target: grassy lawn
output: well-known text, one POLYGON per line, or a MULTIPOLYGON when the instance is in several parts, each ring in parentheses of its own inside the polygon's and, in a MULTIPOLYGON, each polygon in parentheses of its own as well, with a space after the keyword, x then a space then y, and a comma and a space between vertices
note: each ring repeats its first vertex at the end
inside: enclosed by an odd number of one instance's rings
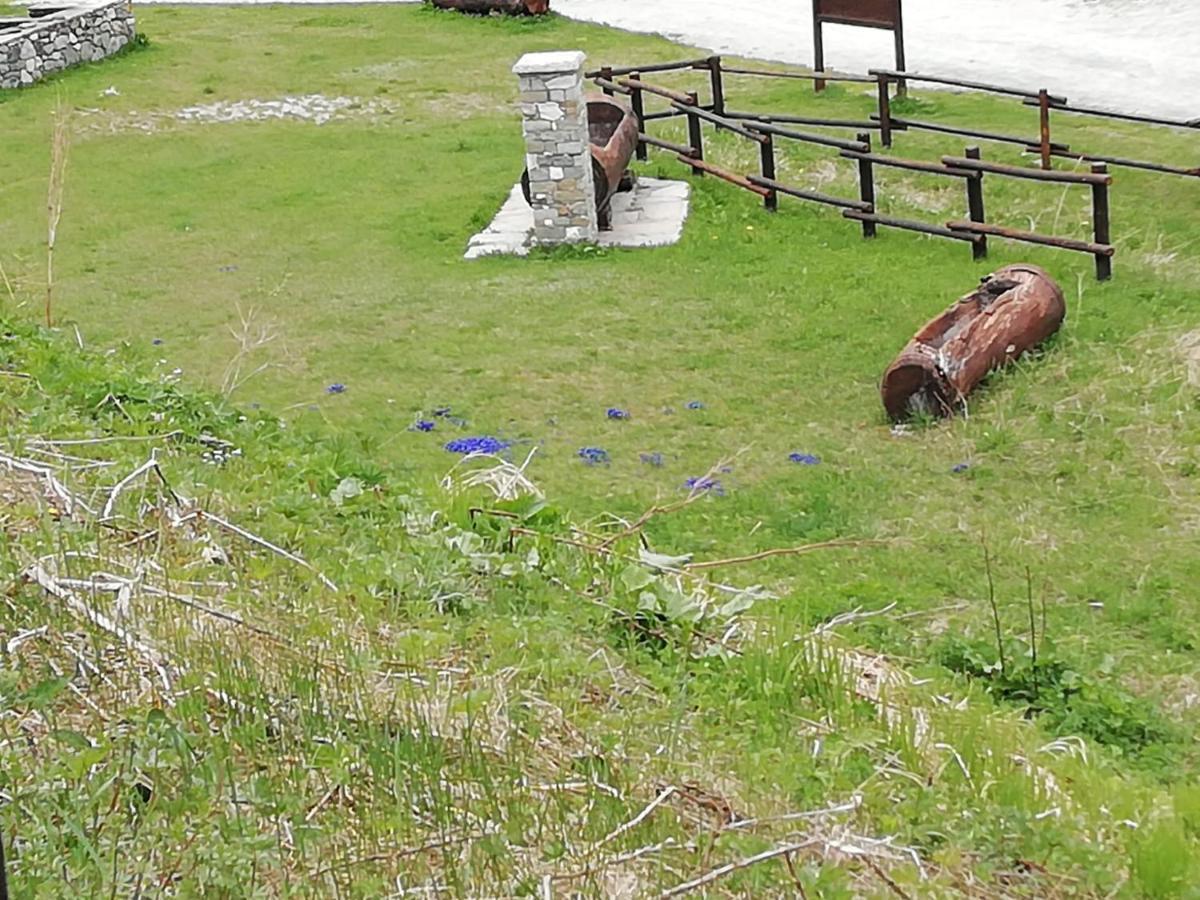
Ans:
MULTIPOLYGON (((0 299, 14 324, 38 317, 44 289, 45 192, 53 109, 70 105, 74 132, 56 262, 57 342, 23 330, 11 357, 42 389, 0 378, 9 441, 67 430, 217 429, 246 455, 215 469, 192 444, 170 451, 175 477, 321 565, 345 590, 327 597, 278 560, 261 559, 228 602, 351 672, 327 679, 245 641, 233 644, 264 670, 171 632, 171 647, 216 672, 231 695, 321 697, 284 739, 247 714, 202 727, 206 704, 191 698, 157 720, 152 698, 120 685, 141 717, 131 735, 80 706, 58 727, 108 749, 93 762, 120 783, 159 751, 180 795, 124 817, 64 819, 72 804, 103 812, 111 798, 45 749, 29 767, 4 749, 4 775, 34 827, 14 866, 45 896, 127 892, 138 877, 231 895, 365 895, 433 883, 459 894, 539 892, 543 878, 585 873, 553 890, 627 896, 655 892, 796 837, 787 827, 720 831, 722 808, 761 817, 852 803, 852 813, 817 820, 823 839, 863 835, 916 849, 879 859, 909 895, 1182 895, 1197 876, 1195 767, 1200 521, 1200 262, 1196 182, 1117 169, 1113 195, 1116 279, 1097 284, 1089 257, 995 241, 986 263, 973 263, 965 245, 885 230, 872 242, 832 211, 783 199, 775 216, 726 183, 693 179, 693 209, 680 244, 656 251, 571 252, 463 262, 466 240, 488 222, 519 174, 523 150, 510 65, 525 50, 581 47, 595 65, 684 58, 695 53, 663 40, 568 22, 475 20, 408 7, 139 8, 151 46, 1 98, 0 260, 14 293, 0 299), (720 464, 723 490, 646 523, 650 547, 707 561, 844 537, 880 543, 713 570, 735 586, 762 584, 779 596, 745 613, 738 655, 696 658, 694 643, 622 635, 596 601, 637 604, 637 577, 545 538, 555 571, 482 579, 459 541, 448 555, 406 531, 407 498, 475 532, 436 484, 455 459, 441 445, 469 434, 503 437, 563 518, 592 533, 687 496, 683 482, 720 464), (896 435, 882 417, 877 378, 917 327, 993 269, 1017 260, 1043 265, 1065 288, 1069 321, 1047 351, 988 383, 965 418, 896 435), (340 120, 198 124, 173 117, 183 107, 311 94, 354 99, 340 120), (434 675, 400 704, 417 719, 453 709, 454 736, 397 738, 370 676, 383 660, 434 675), (96 411, 112 383, 155 383, 178 366, 189 398, 160 422, 96 411), (327 496, 348 475, 386 487, 378 506, 333 507, 327 496), (866 698, 855 661, 883 656, 893 699, 866 698), (432 598, 440 577, 467 580, 479 601, 451 614, 432 598), (891 606, 817 640, 794 641, 838 614, 891 606), (670 838, 684 846, 625 865, 588 866, 670 838), (678 788, 661 814, 603 841, 669 786, 678 788), (313 749, 313 735, 362 701, 357 725, 313 749), (998 674, 985 545, 1009 664, 998 674), (611 463, 587 466, 579 448, 603 447, 611 463), (94 356, 73 363, 74 324, 94 356), (213 412, 192 392, 225 389, 213 412), (249 806, 215 802, 236 784, 249 806), (1047 637, 1029 657, 1030 618, 1047 637), (814 467, 788 461, 797 450, 821 458, 814 467)), ((989 221, 1086 238, 1090 205, 1086 189, 989 179, 989 221)), ((864 117, 874 109, 870 91, 730 77, 733 108, 864 117)), ((1062 118, 1054 138, 1097 153, 1182 161, 1195 152, 1194 137, 1062 118)), ((1036 116, 1012 101, 921 92, 899 108, 914 117, 1033 135, 1036 116)), ((877 186, 886 212, 937 222, 963 215, 960 183, 887 170, 877 186)), ((818 896, 888 895, 888 883, 847 853, 796 851, 796 875, 818 896)), ((853 197, 852 165, 816 148, 785 146, 781 180, 853 197)), ((791 869, 775 861, 741 870, 717 887, 751 897, 793 892, 791 869)), ((895 153, 924 160, 963 150, 956 138, 900 133, 895 153)), ((54 531, 44 515, 7 539, 14 574, 54 531)), ((45 599, 26 590, 0 616, 6 632, 40 627, 45 599)), ((710 138, 708 157, 753 172, 753 148, 728 135, 710 138)), ((5 684, 33 710, 41 656, 5 684)), ((687 170, 660 155, 640 171, 680 179, 687 170)), ((102 449, 127 471, 145 448, 102 449)), ((985 159, 1018 162, 1010 147, 984 145, 985 159)), ((5 806, 4 836, 25 828, 5 806)), ((656 80, 680 88, 702 85, 674 74, 656 80)), ((80 547, 103 538, 80 526, 80 547)))

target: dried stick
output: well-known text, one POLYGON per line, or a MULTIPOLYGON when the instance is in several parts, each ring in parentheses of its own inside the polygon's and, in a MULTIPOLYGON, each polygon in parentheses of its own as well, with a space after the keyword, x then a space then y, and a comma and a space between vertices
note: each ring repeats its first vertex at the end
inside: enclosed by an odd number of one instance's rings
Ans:
POLYGON ((75 446, 90 445, 114 442, 137 442, 167 440, 184 435, 182 430, 176 430, 160 435, 132 436, 116 435, 92 438, 51 440, 36 438, 28 442, 31 446, 48 447, 75 446))
POLYGON ((416 847, 398 848, 388 852, 378 853, 325 866, 317 870, 311 877, 315 879, 335 871, 349 869, 359 865, 375 862, 394 862, 401 859, 420 855, 432 851, 472 842, 496 833, 496 828, 486 828, 481 831, 464 835, 441 838, 416 847))
POLYGON ((1030 566, 1025 566, 1027 594, 1027 602, 1030 631, 1031 667, 1033 689, 1036 703, 1040 692, 1038 682, 1038 638, 1036 628, 1035 612, 1034 607, 1032 574, 1030 566))
POLYGON ((151 457, 118 482, 111 491, 100 513, 100 519, 105 520, 110 518, 116 502, 122 491, 138 478, 153 469, 157 468, 157 463, 153 451, 151 457))
POLYGON ((745 819, 729 823, 721 830, 726 831, 749 829, 762 824, 771 824, 824 817, 830 815, 857 810, 861 805, 862 801, 860 797, 856 796, 846 803, 817 810, 790 813, 774 816, 745 819))
POLYGON ((73 514, 75 507, 79 507, 91 514, 91 509, 79 499, 59 481, 50 467, 39 463, 10 456, 0 451, 0 463, 6 466, 10 470, 20 471, 35 475, 45 480, 51 492, 63 502, 65 514, 69 516, 73 514))
POLYGON ((667 787, 635 817, 618 827, 602 839, 591 848, 593 852, 617 837, 634 828, 647 818, 653 811, 673 795, 677 789, 672 785, 667 787))
POLYGON ((802 900, 807 900, 807 893, 803 883, 796 870, 790 854, 784 854, 783 859, 786 867, 797 889, 798 895, 802 900))
POLYGON ((985 536, 981 540, 984 555, 985 569, 988 588, 988 600, 992 612, 1001 672, 1002 676, 1006 675, 1007 668, 1002 640, 1002 631, 996 598, 990 551, 985 536))
POLYGON ((147 584, 143 584, 142 589, 146 594, 165 598, 213 617, 225 621, 282 644, 288 644, 286 640, 270 630, 247 621, 239 616, 206 605, 192 597, 175 593, 147 584))
POLYGON ((818 842, 812 839, 798 843, 790 843, 738 861, 720 866, 697 878, 677 885, 663 892, 659 896, 664 899, 684 894, 711 883, 736 871, 782 856, 786 856, 814 845, 818 842))
POLYGON ((70 129, 69 108, 60 96, 55 110, 51 149, 51 163, 47 202, 47 272, 45 306, 46 327, 52 327, 54 271, 53 261, 58 227, 61 219, 63 208, 66 170, 70 145, 70 129))
POLYGON ((661 842, 597 861, 582 869, 553 876, 554 880, 566 881, 586 877, 601 869, 609 868, 631 862, 667 850, 679 850, 693 852, 697 849, 696 843, 691 841, 681 842, 674 838, 668 838, 661 842))
POLYGON ((821 550, 888 545, 891 541, 881 540, 861 540, 838 539, 790 548, 776 548, 745 556, 724 559, 689 563, 684 567, 689 570, 700 570, 729 565, 741 564, 778 556, 801 555, 821 550))
MULTIPOLYGON (((200 520, 208 520, 222 528, 255 544, 271 551, 315 574, 320 581, 330 590, 337 592, 339 588, 331 580, 304 559, 240 527, 206 511, 196 510, 194 517, 200 520)), ((191 516, 184 516, 185 520, 191 516)))
POLYGON ((2 280, 6 289, 10 302, 15 304, 16 302, 15 292, 4 268, 2 260, 0 260, 0 280, 2 280))
POLYGON ((607 549, 619 540, 637 533, 655 516, 669 514, 685 507, 705 496, 708 488, 702 486, 710 479, 730 464, 733 460, 727 459, 718 462, 711 467, 706 474, 696 481, 695 485, 684 499, 664 506, 655 505, 648 509, 634 522, 621 531, 607 538, 600 544, 600 548, 607 549))
POLYGON ((872 859, 868 856, 863 856, 862 858, 865 864, 902 900, 910 900, 909 895, 872 859))
POLYGON ((70 610, 116 637, 129 648, 136 651, 146 659, 158 674, 165 690, 165 699, 169 705, 175 705, 171 695, 171 681, 166 661, 160 652, 82 600, 71 591, 62 586, 40 563, 36 563, 25 570, 24 577, 40 586, 48 593, 64 602, 70 610))

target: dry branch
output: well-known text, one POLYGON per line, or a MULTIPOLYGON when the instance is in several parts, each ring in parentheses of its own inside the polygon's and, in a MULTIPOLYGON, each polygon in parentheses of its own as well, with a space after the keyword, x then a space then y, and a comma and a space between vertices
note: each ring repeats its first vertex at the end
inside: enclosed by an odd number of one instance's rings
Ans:
POLYGON ((657 808, 674 794, 677 789, 673 786, 668 786, 634 818, 626 822, 607 835, 593 846, 593 852, 622 834, 636 827, 650 815, 657 808))
POLYGON ((815 845, 818 841, 810 839, 799 843, 789 843, 733 863, 722 865, 695 879, 677 885, 661 893, 660 898, 667 898, 681 895, 705 886, 736 871, 748 868, 759 863, 791 854, 815 845))
POLYGON ((688 563, 685 568, 692 571, 753 562, 772 557, 783 556, 802 555, 820 550, 850 548, 887 545, 892 542, 884 540, 862 540, 839 539, 789 548, 775 548, 744 556, 725 559, 688 563))
POLYGON ((177 524, 192 518, 210 521, 222 528, 252 543, 265 548, 315 574, 318 579, 328 588, 335 592, 339 591, 337 585, 304 559, 253 533, 206 511, 196 510, 192 514, 182 517, 177 524))
POLYGON ((76 506, 91 514, 91 509, 62 484, 50 467, 33 461, 18 458, 0 452, 0 463, 12 471, 19 471, 34 475, 44 480, 50 491, 62 501, 64 508, 63 512, 68 516, 73 515, 76 506))
POLYGON ((38 562, 27 568, 23 574, 26 579, 41 586, 46 592, 63 601, 72 612, 88 620, 101 629, 111 634, 132 650, 140 654, 157 672, 164 688, 164 698, 169 705, 175 705, 171 693, 171 680, 166 659, 159 651, 87 603, 62 584, 38 562))

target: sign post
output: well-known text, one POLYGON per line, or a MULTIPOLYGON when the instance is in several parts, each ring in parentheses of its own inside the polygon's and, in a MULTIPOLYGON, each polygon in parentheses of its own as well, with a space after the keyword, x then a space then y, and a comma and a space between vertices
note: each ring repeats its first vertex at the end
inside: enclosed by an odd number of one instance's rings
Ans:
MULTIPOLYGON (((902 11, 902 0, 813 0, 813 27, 815 56, 814 67, 817 72, 824 72, 823 24, 828 23, 867 27, 893 31, 895 43, 896 71, 906 71, 902 11)), ((902 95, 906 92, 906 84, 902 79, 898 84, 898 93, 902 95)), ((815 84, 818 91, 824 89, 825 81, 817 80, 815 84)))

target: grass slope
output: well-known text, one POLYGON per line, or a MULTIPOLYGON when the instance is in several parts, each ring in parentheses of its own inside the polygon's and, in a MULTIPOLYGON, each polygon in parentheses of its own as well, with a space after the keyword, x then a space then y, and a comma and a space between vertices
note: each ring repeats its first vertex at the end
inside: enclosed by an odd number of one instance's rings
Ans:
MULTIPOLYGON (((661 40, 566 22, 471 20, 408 7, 139 11, 151 47, 0 99, 9 173, 0 190, 0 256, 19 303, 37 308, 51 109, 60 93, 78 110, 59 251, 59 316, 100 347, 128 343, 120 365, 87 359, 21 329, 9 354, 38 380, 3 379, 9 440, 67 430, 146 429, 154 411, 194 436, 208 428, 246 451, 219 470, 202 464, 199 447, 172 451, 173 477, 318 563, 344 590, 328 597, 290 568, 255 555, 245 578, 263 587, 228 597, 314 656, 354 670, 330 683, 287 657, 237 643, 227 657, 176 623, 150 621, 195 675, 258 711, 279 696, 315 698, 274 738, 260 716, 214 712, 194 698, 166 712, 141 682, 120 685, 121 719, 88 712, 47 667, 54 652, 26 642, 5 695, 22 721, 61 709, 67 749, 22 765, 9 736, 5 775, 21 796, 16 872, 47 893, 98 893, 142 880, 198 886, 224 876, 229 894, 377 891, 396 876, 461 892, 537 890, 542 878, 588 869, 579 856, 672 784, 690 799, 594 851, 604 858, 670 837, 699 843, 694 853, 581 876, 585 890, 654 889, 787 839, 786 829, 712 835, 726 805, 741 815, 770 815, 863 799, 860 809, 819 832, 885 836, 918 850, 932 883, 893 859, 886 866, 910 892, 1181 892, 1192 880, 1199 413, 1195 380, 1196 274, 1194 184, 1120 170, 1114 192, 1117 280, 1095 285, 1087 258, 997 243, 985 268, 959 245, 888 232, 869 243, 831 212, 788 202, 772 217, 726 184, 699 180, 684 241, 660 252, 557 253, 526 260, 460 261, 466 238, 486 222, 516 177, 521 152, 509 65, 526 49, 581 46, 597 64, 674 58, 689 52, 661 40), (442 441, 481 432, 540 446, 529 473, 572 522, 681 499, 683 481, 736 454, 725 490, 647 524, 651 546, 708 560, 844 536, 891 540, 885 547, 774 559, 719 573, 728 581, 769 584, 781 599, 753 607, 738 657, 694 659, 694 639, 612 628, 613 613, 573 595, 636 607, 639 577, 545 542, 561 571, 481 578, 463 548, 409 551, 406 497, 430 491, 449 463, 442 441), (877 408, 876 377, 913 330, 989 269, 1021 258, 1046 266, 1066 287, 1069 325, 1044 355, 993 381, 964 420, 893 437, 877 408), (198 127, 146 116, 194 104, 321 92, 391 109, 321 127, 285 121, 198 127), (429 737, 404 744, 375 702, 382 659, 419 668, 427 683, 405 702, 409 720, 441 722, 446 690, 511 740, 457 730, 453 750, 429 737), (176 411, 148 367, 218 385, 236 351, 240 310, 280 337, 244 357, 243 372, 274 363, 231 394, 253 422, 188 395, 176 411), (867 699, 848 646, 932 682, 915 686, 896 673, 906 719, 867 699), (848 624, 839 652, 793 637, 844 611, 894 603, 891 613, 848 624), (147 807, 126 808, 115 783, 140 776, 181 739, 194 749, 172 757, 147 807), (385 488, 378 506, 336 508, 329 494, 347 476, 385 488), (1008 665, 999 673, 981 544, 989 546, 1008 665), (413 433, 407 426, 447 404, 470 425, 413 433), (94 408, 110 393, 143 398, 136 422, 94 408), (1028 580, 1048 639, 1029 655, 1028 580), (582 445, 606 448, 612 465, 588 468, 575 454, 582 445), (1050 740, 1078 734, 1091 749, 1083 760, 1050 740), (336 720, 335 762, 313 761, 336 720), (439 597, 465 593, 480 599, 452 612, 439 597), (821 456, 814 468, 788 462, 792 450, 821 456), (537 792, 532 785, 582 780, 585 787, 537 792), (609 405, 630 409, 630 421, 606 420, 609 405), (937 741, 912 724, 934 719, 937 741), (479 830, 503 822, 504 840, 479 830)), ((995 179, 987 184, 990 211, 1011 224, 1086 235, 1087 194, 995 179)), ((872 107, 867 93, 730 79, 737 107, 864 116, 872 107)), ((1184 136, 1064 122, 1055 139, 1120 155, 1186 159, 1184 136)), ((1002 131, 1030 131, 1028 110, 983 98, 922 93, 906 111, 1002 131)), ((879 188, 891 212, 939 221, 961 214, 958 186, 890 171, 879 188)), ((868 868, 797 855, 798 876, 823 892, 889 890, 868 868)), ((852 193, 853 171, 816 151, 789 148, 780 168, 786 180, 852 193)), ((62 539, 47 512, 31 499, 30 528, 9 539, 12 572, 62 539)), ((791 874, 776 862, 721 882, 727 890, 787 892, 791 874)), ((46 623, 47 600, 24 590, 5 613, 7 633, 46 623)), ((953 140, 901 134, 897 152, 922 159, 962 150, 953 140)), ((89 474, 96 485, 137 464, 145 448, 103 445, 119 467, 89 474)), ((749 171, 750 150, 722 136, 709 155, 749 171)), ((490 532, 479 538, 510 563, 506 541, 490 532)), ((644 171, 681 177, 683 169, 654 161, 644 171)), ((55 612, 55 635, 79 627, 55 612)), ((81 523, 82 545, 102 539, 81 523)))

